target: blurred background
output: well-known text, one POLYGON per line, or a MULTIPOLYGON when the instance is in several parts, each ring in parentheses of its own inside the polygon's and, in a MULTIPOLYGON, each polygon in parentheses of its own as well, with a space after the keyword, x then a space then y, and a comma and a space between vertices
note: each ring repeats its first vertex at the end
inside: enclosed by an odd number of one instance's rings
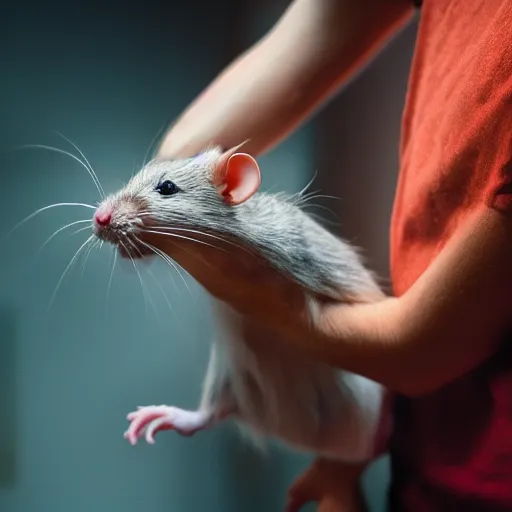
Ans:
MULTIPOLYGON (((77 224, 57 234, 40 252, 41 245, 61 226, 91 217, 89 209, 64 206, 47 210, 30 220, 2 242, 0 276, 0 512, 224 511, 281 511, 287 487, 310 461, 275 445, 262 456, 241 440, 234 426, 227 424, 189 439, 170 434, 160 435, 155 446, 131 446, 121 437, 127 425, 125 415, 139 404, 168 403, 188 408, 197 405, 212 331, 208 298, 190 278, 181 279, 159 263, 140 267, 145 292, 133 267, 118 263, 111 279, 112 257, 107 247, 79 259, 53 294, 64 270, 89 233, 75 231, 88 224, 77 224)), ((91 1, 3 2, 0 11, 0 56, 2 69, 0 104, 0 198, 2 238, 19 221, 40 207, 61 202, 93 203, 99 199, 91 178, 71 157, 42 149, 15 149, 23 144, 42 144, 77 153, 56 131, 75 142, 93 166, 107 192, 115 190, 141 165, 154 140, 232 59, 260 37, 286 9, 287 1, 218 0, 214 2, 157 2, 148 0, 127 4, 91 1)), ((316 170, 319 174, 311 189, 340 198, 322 203, 334 212, 326 216, 337 223, 332 229, 363 247, 369 263, 385 280, 388 274, 388 229, 398 164, 400 120, 416 29, 414 22, 392 41, 375 61, 292 137, 261 159, 263 187, 295 192, 303 188, 316 170)), ((369 470, 364 481, 372 512, 383 511, 388 475, 385 456, 369 470)))

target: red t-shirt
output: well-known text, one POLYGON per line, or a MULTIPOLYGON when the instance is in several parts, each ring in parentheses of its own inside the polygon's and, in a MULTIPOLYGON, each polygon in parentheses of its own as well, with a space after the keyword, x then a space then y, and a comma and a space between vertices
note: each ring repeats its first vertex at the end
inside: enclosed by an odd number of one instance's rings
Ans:
MULTIPOLYGON (((396 296, 403 294, 425 270, 448 240, 454 235, 469 212, 482 203, 505 212, 511 211, 512 175, 512 0, 424 0, 403 120, 401 150, 401 166, 392 222, 391 245, 392 280, 396 296)), ((512 335, 503 334, 503 345, 496 355, 468 374, 428 396, 415 399, 397 397, 395 405, 396 426, 391 445, 393 476, 391 499, 391 512, 493 512, 512 511, 512 335)))

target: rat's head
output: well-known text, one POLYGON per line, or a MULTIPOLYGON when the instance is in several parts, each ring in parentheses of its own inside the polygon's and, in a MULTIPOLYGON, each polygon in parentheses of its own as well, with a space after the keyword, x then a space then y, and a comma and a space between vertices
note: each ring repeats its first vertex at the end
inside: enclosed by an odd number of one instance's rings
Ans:
POLYGON ((158 249, 158 240, 167 235, 184 240, 194 231, 222 230, 233 216, 233 207, 246 201, 256 192, 260 184, 260 173, 257 163, 250 155, 237 152, 239 146, 224 152, 217 148, 210 149, 193 158, 181 160, 153 160, 128 182, 124 188, 104 199, 94 214, 93 228, 97 237, 116 245, 123 256, 139 257, 151 254, 150 244, 158 249))

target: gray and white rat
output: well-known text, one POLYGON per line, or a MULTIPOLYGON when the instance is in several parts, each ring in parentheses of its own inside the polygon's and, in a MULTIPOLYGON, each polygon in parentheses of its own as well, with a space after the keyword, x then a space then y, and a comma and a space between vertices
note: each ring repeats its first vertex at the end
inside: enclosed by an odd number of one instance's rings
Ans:
MULTIPOLYGON (((261 263, 275 271, 276 278, 289 282, 306 301, 309 315, 314 316, 318 301, 365 302, 379 300, 384 297, 372 274, 363 265, 355 249, 332 234, 302 209, 296 197, 259 192, 260 172, 256 160, 236 147, 226 151, 213 147, 192 158, 180 160, 152 160, 122 189, 106 198, 98 207, 94 215, 93 229, 98 238, 116 245, 123 256, 135 258, 155 254, 168 261, 174 260, 202 284, 212 277, 223 280, 235 264, 246 265, 248 271, 261 263)), ((151 444, 158 430, 172 429, 183 435, 190 435, 230 417, 257 438, 273 437, 301 451, 349 462, 366 462, 375 456, 377 434, 390 416, 385 409, 384 388, 369 379, 314 361, 236 311, 223 301, 213 298, 221 327, 214 337, 201 400, 197 410, 185 410, 166 405, 141 407, 127 416, 130 424, 125 436, 133 445, 143 436, 151 444)))

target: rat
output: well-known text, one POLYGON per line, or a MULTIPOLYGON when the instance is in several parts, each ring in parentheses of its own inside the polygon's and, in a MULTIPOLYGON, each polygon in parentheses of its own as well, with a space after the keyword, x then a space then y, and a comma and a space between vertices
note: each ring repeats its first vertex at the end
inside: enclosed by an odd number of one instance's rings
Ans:
MULTIPOLYGON (((98 205, 93 218, 93 230, 98 238, 115 245, 123 257, 142 258, 156 255, 171 263, 177 263, 202 285, 210 279, 237 281, 236 268, 243 268, 237 285, 244 287, 243 272, 251 272, 261 264, 273 272, 271 279, 284 280, 305 301, 307 314, 313 317, 320 301, 355 303, 380 300, 385 297, 373 274, 365 267, 357 249, 332 233, 303 209, 295 194, 260 192, 261 176, 257 161, 238 146, 227 150, 211 146, 193 158, 170 160, 152 159, 120 190, 108 196, 98 205)), ((140 439, 154 444, 156 432, 173 429, 181 435, 190 436, 230 418, 257 442, 272 438, 302 452, 351 463, 370 461, 375 456, 376 444, 384 423, 389 426, 389 414, 385 405, 385 390, 380 384, 362 376, 314 360, 218 298, 211 296, 219 327, 213 340, 200 403, 196 410, 186 410, 169 405, 146 405, 128 414, 129 427, 123 436, 133 445, 140 439)))

